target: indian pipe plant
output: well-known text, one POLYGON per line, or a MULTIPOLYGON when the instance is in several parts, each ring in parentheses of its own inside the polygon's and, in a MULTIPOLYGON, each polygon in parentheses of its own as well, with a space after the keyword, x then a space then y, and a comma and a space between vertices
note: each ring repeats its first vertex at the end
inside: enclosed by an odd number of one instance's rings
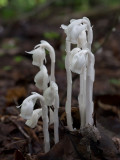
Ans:
MULTIPOLYGON (((67 127, 69 130, 74 132, 73 123, 71 112, 71 106, 72 84, 72 72, 80 75, 80 89, 78 97, 79 110, 81 119, 80 122, 80 130, 84 130, 84 128, 88 127, 93 126, 93 114, 94 106, 92 98, 93 90, 94 74, 95 76, 94 67, 94 63, 95 61, 93 53, 91 51, 91 46, 93 39, 93 33, 91 25, 89 19, 85 17, 77 20, 71 19, 69 26, 61 25, 61 29, 62 28, 66 34, 66 47, 65 51, 66 51, 65 65, 67 76, 67 95, 65 109, 67 121, 67 127), (76 44, 75 48, 71 49, 72 44, 76 44)), ((44 145, 44 151, 47 152, 50 150, 50 139, 49 132, 48 127, 49 129, 49 124, 54 123, 54 138, 55 144, 59 142, 59 119, 58 115, 59 105, 59 100, 58 87, 55 81, 55 52, 53 47, 46 41, 42 40, 41 43, 35 46, 34 50, 26 53, 32 54, 33 58, 32 64, 40 68, 40 70, 35 76, 34 81, 37 88, 44 92, 42 95, 34 92, 30 96, 26 98, 23 102, 18 108, 21 107, 21 111, 20 116, 27 120, 26 123, 29 127, 34 128, 37 124, 39 118, 42 117, 43 123, 44 145), (47 69, 45 65, 46 61, 46 49, 50 55, 51 63, 51 73, 49 77, 47 69), (34 106, 37 100, 39 100, 41 105, 41 109, 35 109, 34 111, 34 106), (48 115, 48 109, 49 105, 54 107, 54 111, 50 109, 50 121, 48 115)))

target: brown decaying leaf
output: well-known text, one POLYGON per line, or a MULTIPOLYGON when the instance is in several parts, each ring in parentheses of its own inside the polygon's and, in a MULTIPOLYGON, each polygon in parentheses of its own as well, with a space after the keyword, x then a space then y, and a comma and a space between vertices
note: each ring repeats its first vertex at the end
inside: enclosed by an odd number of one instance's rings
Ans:
POLYGON ((14 102, 16 102, 21 98, 22 98, 26 97, 26 93, 27 95, 25 88, 23 87, 16 87, 9 89, 7 92, 6 97, 6 101, 7 105, 14 104, 16 103, 14 102))

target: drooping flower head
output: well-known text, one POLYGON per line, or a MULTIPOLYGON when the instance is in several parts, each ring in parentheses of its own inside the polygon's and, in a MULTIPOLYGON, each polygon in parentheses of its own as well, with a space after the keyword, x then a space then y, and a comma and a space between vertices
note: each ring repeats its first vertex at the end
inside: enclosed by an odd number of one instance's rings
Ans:
POLYGON ((43 97, 44 95, 46 105, 49 106, 50 106, 54 105, 55 101, 55 97, 57 93, 58 95, 58 87, 56 83, 52 81, 50 83, 50 87, 48 87, 45 91, 43 97))
POLYGON ((44 59, 46 61, 45 53, 45 49, 41 47, 40 46, 39 44, 38 48, 36 48, 33 50, 29 52, 26 53, 33 54, 33 60, 32 64, 39 67, 43 65, 44 59))
POLYGON ((45 65, 43 65, 39 68, 41 69, 36 75, 34 79, 36 87, 37 87, 42 90, 45 90, 47 87, 49 80, 47 69, 45 65))
POLYGON ((78 19, 80 20, 73 20, 69 22, 71 23, 67 26, 65 25, 61 25, 61 28, 64 29, 65 32, 67 36, 66 39, 67 40, 74 44, 77 44, 78 42, 79 37, 80 33, 84 30, 87 30, 87 25, 86 24, 82 24, 82 19, 78 19))
MULTIPOLYGON (((36 109, 34 110, 32 115, 30 119, 27 120, 25 124, 31 128, 35 128, 37 125, 39 118, 42 118, 42 108, 38 109, 36 109)), ((54 122, 53 112, 51 108, 50 109, 50 116, 51 114, 49 125, 53 124, 54 122)))
POLYGON ((75 48, 71 51, 70 58, 70 70, 75 73, 80 74, 82 73, 83 69, 87 64, 87 59, 86 52, 83 52, 85 51, 80 49, 80 48, 75 48))
POLYGON ((35 128, 37 124, 40 117, 42 117, 42 109, 40 108, 41 109, 36 109, 34 110, 32 115, 30 119, 26 121, 26 123, 25 124, 30 127, 33 128, 35 128))
POLYGON ((64 25, 61 25, 61 28, 65 30, 64 31, 66 34, 67 35, 66 40, 67 40, 74 44, 77 44, 80 36, 81 36, 81 32, 84 31, 86 32, 87 30, 87 42, 90 44, 92 44, 93 38, 93 33, 90 21, 89 20, 87 17, 83 17, 82 19, 73 19, 71 20, 69 25, 68 26, 64 25))
POLYGON ((19 108, 21 107, 21 111, 20 116, 24 118, 25 119, 30 119, 33 113, 34 106, 37 100, 37 99, 41 99, 43 97, 37 93, 33 93, 35 94, 31 95, 25 99, 21 105, 16 107, 19 108))
POLYGON ((54 49, 47 41, 43 40, 42 40, 41 39, 40 44, 37 45, 33 48, 35 49, 39 47, 40 48, 44 50, 45 52, 47 50, 50 56, 51 62, 51 76, 50 77, 51 81, 55 81, 55 74, 54 76, 55 68, 55 53, 54 49))

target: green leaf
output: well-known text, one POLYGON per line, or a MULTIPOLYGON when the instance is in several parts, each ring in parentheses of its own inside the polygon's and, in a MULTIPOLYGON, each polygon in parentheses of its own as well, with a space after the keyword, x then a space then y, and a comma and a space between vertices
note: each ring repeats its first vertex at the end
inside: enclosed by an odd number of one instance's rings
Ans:
POLYGON ((15 56, 14 59, 14 61, 19 63, 20 62, 25 58, 21 56, 15 56))
POLYGON ((110 78, 109 82, 114 85, 116 86, 120 86, 120 79, 113 79, 115 78, 111 79, 110 78))
POLYGON ((3 7, 7 5, 8 4, 8 0, 0 0, 0 7, 3 7))
POLYGON ((4 71, 8 71, 12 69, 12 66, 11 66, 7 65, 9 66, 4 66, 3 69, 4 71))
POLYGON ((54 39, 58 39, 60 35, 58 34, 60 33, 54 32, 47 32, 43 33, 44 38, 52 40, 54 39))

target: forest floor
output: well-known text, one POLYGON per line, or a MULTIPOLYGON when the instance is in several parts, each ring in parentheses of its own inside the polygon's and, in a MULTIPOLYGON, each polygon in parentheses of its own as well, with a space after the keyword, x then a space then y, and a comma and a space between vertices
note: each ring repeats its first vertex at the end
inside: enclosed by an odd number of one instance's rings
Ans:
MULTIPOLYGON (((66 73, 64 68, 65 46, 65 35, 60 27, 62 23, 69 24, 69 20, 62 22, 62 18, 57 18, 53 13, 52 18, 48 17, 43 20, 39 20, 39 18, 32 18, 28 20, 21 20, 10 24, 10 25, 1 21, 0 28, 1 28, 0 33, 1 38, 0 42, 0 160, 24 160, 27 152, 27 154, 35 155, 39 153, 43 153, 43 143, 42 122, 43 121, 39 120, 38 125, 35 129, 31 129, 25 125, 25 121, 19 116, 19 110, 15 107, 21 104, 24 99, 34 91, 39 92, 39 90, 35 87, 34 82, 34 77, 38 70, 35 66, 32 65, 32 57, 25 52, 33 49, 35 45, 39 43, 43 39, 47 40, 55 49, 56 53, 56 81, 59 87, 60 102, 60 106, 64 107, 65 102, 66 98, 66 73)), ((95 79, 93 95, 94 95, 95 111, 95 118, 99 124, 103 127, 106 132, 112 139, 118 137, 117 142, 119 142, 117 146, 117 151, 119 155, 120 151, 120 44, 120 21, 116 21, 115 16, 111 14, 110 16, 106 15, 99 17, 90 17, 91 23, 93 26, 94 38, 93 47, 93 52, 95 56, 95 79)), ((77 108, 78 104, 77 100, 79 88, 79 81, 78 76, 76 79, 76 75, 73 75, 74 79, 73 83, 72 106, 77 108)), ((50 126, 51 147, 54 143, 53 138, 53 126, 50 126)), ((47 55, 47 65, 48 71, 50 68, 50 60, 47 55)), ((37 103, 35 107, 38 108, 39 104, 37 103)), ((28 159, 31 159, 30 155, 28 159)), ((66 157, 68 156, 66 152, 66 157)))

